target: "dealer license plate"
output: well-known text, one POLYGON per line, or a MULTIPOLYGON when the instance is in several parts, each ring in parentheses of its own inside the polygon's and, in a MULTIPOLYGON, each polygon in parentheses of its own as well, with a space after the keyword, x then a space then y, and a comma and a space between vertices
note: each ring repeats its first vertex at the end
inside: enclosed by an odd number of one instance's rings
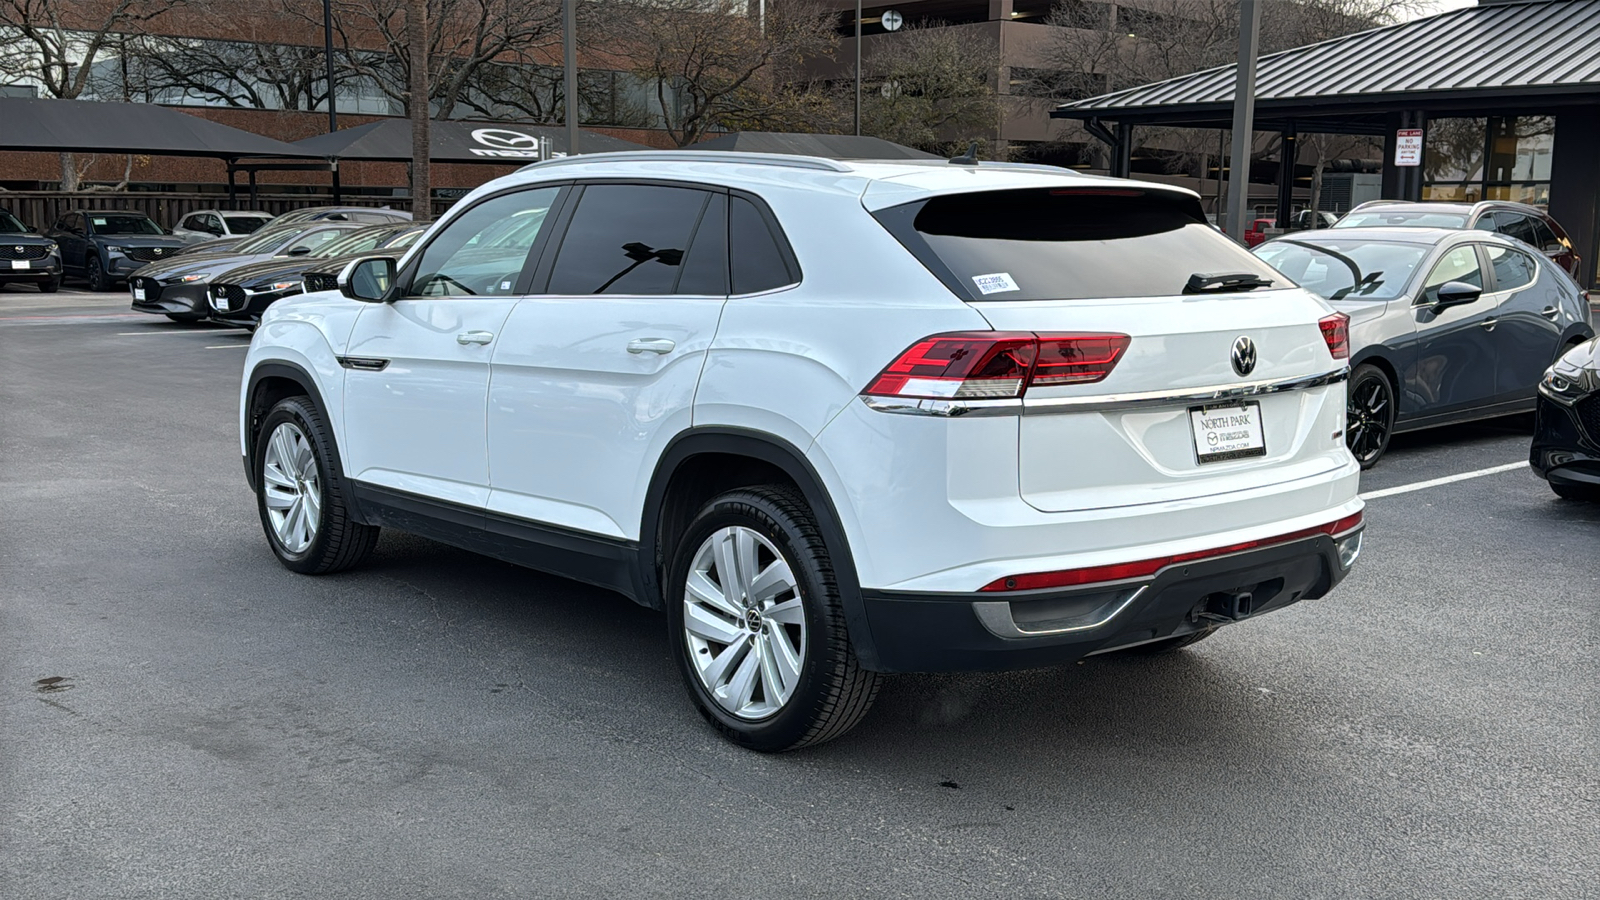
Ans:
POLYGON ((145 290, 141 287, 132 287, 131 289, 134 300, 141 301, 145 300, 145 290))
POLYGON ((1262 456, 1266 454, 1259 402, 1197 408, 1190 411, 1193 434, 1198 462, 1206 463, 1262 456))
POLYGON ((27 260, 11 260, 11 269, 27 269, 31 268, 31 263, 27 260))

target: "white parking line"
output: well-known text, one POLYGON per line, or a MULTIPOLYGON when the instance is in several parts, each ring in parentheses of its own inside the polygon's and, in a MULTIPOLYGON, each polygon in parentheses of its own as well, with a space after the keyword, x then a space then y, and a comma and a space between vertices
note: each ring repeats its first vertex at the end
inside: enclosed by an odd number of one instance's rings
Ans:
POLYGON ((1530 463, 1523 461, 1429 480, 1361 494, 1362 500, 1371 500, 1420 490, 1443 485, 1526 468, 1530 463))

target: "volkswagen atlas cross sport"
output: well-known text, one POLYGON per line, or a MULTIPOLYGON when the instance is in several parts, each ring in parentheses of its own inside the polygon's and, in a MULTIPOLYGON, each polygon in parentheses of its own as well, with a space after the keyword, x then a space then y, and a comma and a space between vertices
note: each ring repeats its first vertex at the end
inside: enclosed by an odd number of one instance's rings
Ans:
POLYGON ((285 567, 314 575, 358 565, 389 526, 617 591, 666 613, 670 649, 699 712, 728 738, 757 750, 786 750, 838 737, 865 715, 884 673, 1041 667, 1112 650, 1165 651, 1191 644, 1225 625, 1327 594, 1348 572, 1362 546, 1358 467, 1343 443, 1348 319, 1211 228, 1193 192, 1042 167, 953 163, 850 162, 753 154, 647 150, 541 162, 476 189, 403 255, 351 262, 336 291, 293 296, 266 309, 249 351, 241 394, 241 448, 268 542, 285 567))

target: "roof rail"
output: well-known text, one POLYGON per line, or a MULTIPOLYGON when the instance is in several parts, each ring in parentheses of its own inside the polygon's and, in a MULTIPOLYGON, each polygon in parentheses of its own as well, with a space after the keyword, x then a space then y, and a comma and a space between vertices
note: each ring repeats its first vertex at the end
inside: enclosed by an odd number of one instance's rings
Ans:
POLYGON ((672 150, 617 151, 562 157, 531 163, 518 171, 525 171, 571 164, 605 161, 649 162, 654 161, 731 163, 807 169, 835 172, 850 172, 851 168, 837 161, 820 157, 735 151, 698 151, 690 149, 672 150))

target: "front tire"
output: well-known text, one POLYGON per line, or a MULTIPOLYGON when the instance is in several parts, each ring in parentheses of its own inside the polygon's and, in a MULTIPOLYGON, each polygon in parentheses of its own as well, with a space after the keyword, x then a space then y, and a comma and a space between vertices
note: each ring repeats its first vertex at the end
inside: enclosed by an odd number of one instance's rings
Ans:
POLYGON ((1347 393, 1346 439, 1348 447, 1363 471, 1372 468, 1387 449, 1392 433, 1395 417, 1395 389, 1383 371, 1373 364, 1363 363, 1352 372, 1347 393))
POLYGON ((109 292, 112 288, 109 278, 99 257, 90 257, 87 269, 87 280, 89 289, 94 292, 109 292))
POLYGON ((59 276, 39 283, 38 287, 41 293, 57 293, 61 286, 62 280, 59 276))
POLYGON ((381 529, 355 521, 346 503, 347 488, 339 474, 332 435, 321 414, 307 397, 297 395, 278 402, 264 419, 257 435, 254 464, 257 477, 258 510, 264 531, 277 558, 287 569, 304 574, 327 574, 357 566, 371 554, 381 529))
POLYGON ((832 563, 812 514, 799 494, 788 488, 767 486, 724 493, 705 505, 675 547, 665 599, 672 651, 693 701, 707 721, 731 741, 756 751, 777 752, 823 743, 843 735, 865 716, 877 693, 881 677, 860 667, 850 642, 832 563))

